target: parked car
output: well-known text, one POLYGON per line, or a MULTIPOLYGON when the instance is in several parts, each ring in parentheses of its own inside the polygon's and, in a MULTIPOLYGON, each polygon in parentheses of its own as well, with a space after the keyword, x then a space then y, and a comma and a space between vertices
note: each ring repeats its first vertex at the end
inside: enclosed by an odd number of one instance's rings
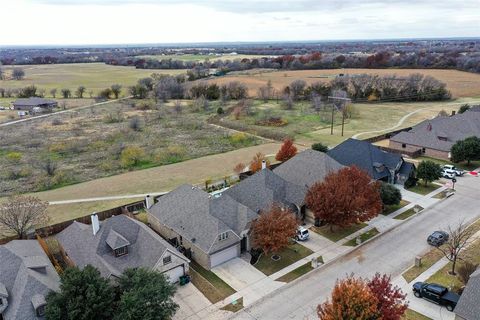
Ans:
POLYGON ((454 172, 456 176, 462 176, 464 175, 464 171, 455 167, 456 166, 450 165, 444 165, 443 168, 444 169, 450 170, 454 172))
POLYGON ((456 175, 455 171, 449 169, 445 169, 445 167, 442 171, 442 175, 443 177, 448 179, 452 179, 456 177, 456 175))
POLYGON ((449 237, 448 233, 447 233, 443 231, 436 231, 432 233, 427 239, 428 244, 429 244, 436 247, 440 246, 446 242, 447 240, 448 242, 449 237))
POLYGON ((445 307, 449 311, 453 311, 457 304, 460 296, 458 294, 451 292, 445 287, 438 284, 431 283, 417 282, 413 285, 413 289, 414 295, 418 298, 422 298, 445 307))
POLYGON ((297 229, 297 234, 296 232, 295 240, 300 241, 306 241, 309 237, 309 230, 302 226, 299 226, 297 229))

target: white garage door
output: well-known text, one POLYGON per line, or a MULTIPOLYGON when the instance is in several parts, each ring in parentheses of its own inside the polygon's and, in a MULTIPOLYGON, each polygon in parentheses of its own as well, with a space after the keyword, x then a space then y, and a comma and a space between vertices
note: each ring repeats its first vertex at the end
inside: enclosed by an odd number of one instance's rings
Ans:
POLYGON ((237 257, 237 246, 233 246, 231 247, 223 250, 212 255, 211 256, 210 261, 211 259, 211 268, 212 268, 223 263, 236 257, 237 257))
POLYGON ((184 275, 184 269, 183 265, 181 265, 169 270, 164 272, 165 276, 167 276, 168 277, 170 282, 173 283, 178 282, 180 277, 184 275))

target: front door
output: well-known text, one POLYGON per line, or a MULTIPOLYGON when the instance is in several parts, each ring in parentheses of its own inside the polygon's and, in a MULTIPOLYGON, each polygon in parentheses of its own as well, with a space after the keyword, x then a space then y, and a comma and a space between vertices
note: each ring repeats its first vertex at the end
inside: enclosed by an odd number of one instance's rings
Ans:
POLYGON ((241 253, 244 253, 247 249, 247 238, 245 235, 241 240, 241 253))

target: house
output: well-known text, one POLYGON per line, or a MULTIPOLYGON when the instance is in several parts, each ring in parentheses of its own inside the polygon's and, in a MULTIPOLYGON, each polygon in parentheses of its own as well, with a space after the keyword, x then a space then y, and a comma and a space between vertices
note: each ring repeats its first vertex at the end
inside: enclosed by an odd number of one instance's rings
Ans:
POLYGON ((55 100, 51 100, 37 97, 32 97, 23 99, 18 99, 13 102, 14 110, 24 111, 28 111, 30 113, 36 113, 49 112, 54 108, 58 106, 58 104, 55 100))
POLYGON ((358 140, 350 138, 327 152, 328 155, 343 165, 350 166, 354 165, 368 173, 373 179, 393 183, 403 184, 409 177, 413 175, 415 169, 414 165, 406 161, 398 154, 386 152, 366 141, 358 140))
POLYGON ((0 246, 0 319, 6 320, 25 319, 45 319, 45 315, 46 297, 49 292, 59 290, 59 278, 52 264, 39 244, 36 240, 13 240, 6 244, 0 246))
POLYGON ((96 215, 92 215, 92 225, 75 222, 55 236, 68 256, 78 267, 82 268, 89 264, 97 268, 104 277, 108 278, 120 276, 125 269, 143 267, 155 270, 165 274, 173 282, 177 282, 189 269, 189 260, 147 226, 140 222, 125 215, 114 216, 99 223, 96 215))
POLYGON ((449 117, 437 117, 433 119, 424 121, 418 124, 408 131, 401 132, 390 138, 389 147, 401 151, 415 152, 418 151, 427 156, 447 160, 451 158, 450 151, 453 145, 458 141, 473 136, 480 137, 480 112, 476 112, 475 109, 461 114, 457 114, 449 117))
POLYGON ((480 320, 480 303, 479 305, 480 297, 480 267, 470 276, 470 278, 454 310, 454 312, 456 315, 455 319, 462 320, 480 320))
POLYGON ((210 269, 240 255, 241 251, 250 250, 249 230, 251 222, 257 218, 257 214, 246 206, 236 201, 228 195, 224 194, 217 198, 198 188, 188 185, 183 185, 159 198, 157 202, 148 209, 149 217, 149 222, 155 230, 172 243, 184 249, 189 256, 206 269, 210 269))

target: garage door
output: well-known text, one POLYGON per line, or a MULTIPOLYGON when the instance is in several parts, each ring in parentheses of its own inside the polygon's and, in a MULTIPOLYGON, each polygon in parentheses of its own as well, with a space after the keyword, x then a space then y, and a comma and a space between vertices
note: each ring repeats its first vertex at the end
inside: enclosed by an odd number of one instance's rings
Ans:
POLYGON ((212 268, 223 263, 236 257, 237 257, 237 246, 233 246, 216 253, 212 255, 211 256, 210 261, 211 259, 211 268, 212 268))
POLYGON ((167 276, 168 277, 170 282, 173 283, 178 282, 180 277, 184 275, 184 269, 183 265, 181 265, 169 270, 164 272, 165 276, 167 276))

